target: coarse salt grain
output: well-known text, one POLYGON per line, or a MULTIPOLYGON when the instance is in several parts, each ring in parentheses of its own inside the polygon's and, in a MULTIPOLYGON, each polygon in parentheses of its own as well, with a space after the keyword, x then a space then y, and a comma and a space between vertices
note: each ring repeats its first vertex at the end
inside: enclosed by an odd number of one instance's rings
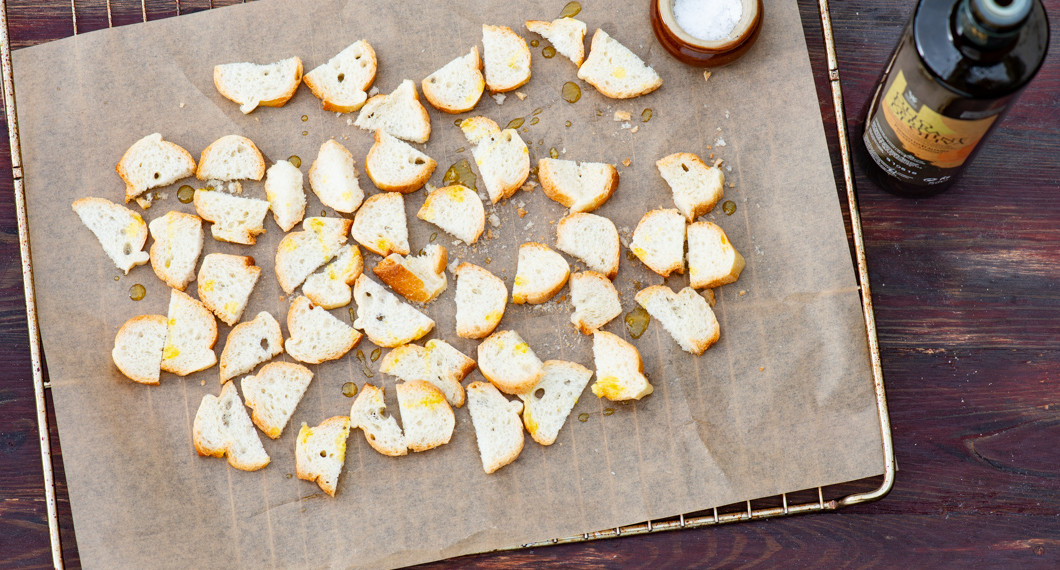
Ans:
POLYGON ((707 41, 717 41, 725 38, 731 33, 742 16, 742 0, 676 0, 673 11, 677 24, 686 32, 696 38, 707 41))

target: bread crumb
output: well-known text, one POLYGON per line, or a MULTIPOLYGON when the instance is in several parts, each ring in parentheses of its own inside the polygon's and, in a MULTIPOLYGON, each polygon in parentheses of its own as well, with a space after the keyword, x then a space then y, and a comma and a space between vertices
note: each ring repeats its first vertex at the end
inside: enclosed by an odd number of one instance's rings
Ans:
POLYGON ((518 91, 514 94, 521 100, 525 100, 527 96, 527 95, 522 92, 518 91))
POLYGON ((708 70, 707 70, 703 72, 703 74, 704 80, 707 81, 709 80, 712 74, 712 72, 708 70))
POLYGON ((376 95, 380 92, 377 86, 373 86, 368 93, 368 96, 371 97, 376 95))
POLYGON ((721 166, 724 161, 725 160, 718 158, 720 159, 715 160, 713 164, 713 167, 718 168, 721 166))
POLYGON ((489 213, 488 220, 490 224, 494 227, 499 227, 500 223, 500 220, 496 213, 489 213))
POLYGON ((203 386, 205 386, 205 379, 204 379, 200 381, 200 385, 203 386))
POLYGON ((745 296, 747 293, 747 291, 745 290, 740 290, 738 293, 739 296, 745 296))
POLYGON ((632 126, 631 133, 636 133, 639 129, 639 125, 632 126))
POLYGON ((496 93, 492 95, 492 97, 498 105, 502 105, 505 99, 506 99, 506 95, 503 93, 496 93))
MULTIPOLYGON (((735 184, 733 182, 729 182, 728 185, 729 188, 735 188, 735 184)), ((728 166, 727 168, 726 166, 727 170, 731 171, 731 170, 728 166)))
POLYGON ((764 371, 764 366, 761 366, 760 369, 760 371, 764 371))
POLYGON ((185 103, 181 102, 179 105, 179 107, 183 109, 184 107, 185 109, 185 103))
POLYGON ((613 120, 617 122, 626 121, 631 120, 632 116, 631 112, 627 111, 615 111, 613 116, 613 120))
POLYGON ((715 306, 716 302, 716 298, 713 289, 704 289, 701 293, 708 302, 711 307, 715 306))
POLYGON ((525 227, 524 226, 524 230, 529 230, 533 225, 533 221, 528 221, 525 227))
POLYGON ((348 118, 346 119, 346 123, 348 126, 352 126, 353 122, 353 120, 352 118, 348 118))
POLYGON ((627 129, 631 128, 631 124, 628 122, 624 122, 621 124, 621 128, 626 129, 627 129))
POLYGON ((623 160, 622 163, 624 166, 629 167, 631 163, 631 159, 627 158, 623 160))
POLYGON ((526 192, 533 192, 537 185, 534 181, 529 180, 519 189, 526 192))
POLYGON ((520 218, 522 218, 527 214, 526 210, 521 207, 517 209, 517 212, 520 218))
POLYGON ((494 237, 492 230, 493 229, 487 229, 486 236, 486 237, 488 240, 492 240, 494 237))
POLYGON ((715 146, 723 147, 727 145, 726 141, 723 138, 719 137, 715 142, 715 146))

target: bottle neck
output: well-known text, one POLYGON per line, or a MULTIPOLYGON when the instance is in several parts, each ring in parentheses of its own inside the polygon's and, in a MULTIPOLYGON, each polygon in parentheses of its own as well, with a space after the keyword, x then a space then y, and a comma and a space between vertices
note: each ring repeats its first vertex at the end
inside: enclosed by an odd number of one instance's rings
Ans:
POLYGON ((953 33, 959 48, 966 56, 979 60, 995 59, 1009 51, 1015 44, 1019 37, 1022 27, 1031 12, 1032 0, 960 0, 952 17, 953 33))

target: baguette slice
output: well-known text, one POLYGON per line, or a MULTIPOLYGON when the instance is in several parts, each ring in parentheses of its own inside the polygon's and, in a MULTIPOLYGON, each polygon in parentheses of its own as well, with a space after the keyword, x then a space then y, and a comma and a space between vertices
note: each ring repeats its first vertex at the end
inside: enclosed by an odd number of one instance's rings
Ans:
POLYGON ((530 80, 531 74, 530 65, 531 61, 530 52, 525 40, 507 26, 482 25, 482 36, 486 85, 491 93, 508 92, 524 85, 530 80))
POLYGON ((348 244, 341 247, 334 260, 329 263, 323 271, 312 274, 305 281, 302 286, 302 293, 315 304, 329 310, 348 305, 352 299, 352 291, 351 286, 363 270, 363 259, 357 246, 348 244))
POLYGON ((166 336, 167 324, 166 316, 158 315, 140 315, 132 318, 125 322, 116 335, 112 355, 112 359, 119 371, 129 379, 142 384, 156 385, 160 384, 161 359, 166 336))
POLYGON ((489 474, 514 461, 522 451, 524 444, 523 427, 519 415, 524 405, 518 401, 510 401, 491 384, 477 380, 468 386, 468 407, 475 432, 480 457, 484 471, 489 474))
POLYGON ((392 253, 407 255, 409 251, 407 224, 402 193, 386 192, 370 196, 356 213, 351 232, 353 238, 366 249, 381 256, 386 256, 392 253))
POLYGON ((542 21, 526 21, 525 25, 530 32, 539 34, 551 43, 558 52, 567 57, 577 66, 581 66, 584 60, 585 53, 584 46, 584 37, 587 31, 586 23, 571 17, 565 17, 548 22, 542 21))
POLYGON ((223 181, 240 180, 244 179, 261 180, 266 170, 264 159, 260 151, 250 139, 237 135, 227 135, 213 142, 203 151, 195 174, 198 179, 206 181, 212 180, 223 181))
POLYGON ((282 289, 289 294, 305 281, 307 277, 338 254, 341 248, 346 242, 351 222, 344 218, 310 217, 302 222, 303 231, 288 233, 279 244, 275 260, 275 271, 282 289))
POLYGON ((309 182, 313 191, 324 205, 342 213, 354 213, 364 200, 364 194, 359 184, 352 154, 340 142, 330 139, 322 143, 317 157, 309 171, 309 182))
POLYGON ((688 229, 688 254, 690 285, 694 289, 711 288, 735 282, 745 266, 745 259, 734 248, 723 230, 712 222, 698 222, 690 225, 688 229))
POLYGON ((543 372, 543 364, 530 347, 516 331, 506 330, 493 333, 478 346, 478 364, 483 376, 506 394, 523 394, 529 392, 540 379, 543 372))
POLYGON ((139 214, 122 206, 101 198, 88 197, 77 200, 72 204, 72 208, 87 228, 93 233, 108 256, 126 275, 133 267, 147 263, 151 256, 142 250, 148 237, 148 227, 139 214))
POLYGON ((352 405, 350 415, 351 427, 362 429, 366 440, 372 448, 382 454, 395 457, 406 455, 408 450, 405 438, 394 416, 388 413, 384 399, 384 389, 366 383, 352 405))
POLYGON ((691 224, 698 217, 711 211, 724 194, 724 174, 719 168, 706 165, 697 155, 690 153, 675 153, 657 160, 656 165, 661 175, 672 189, 674 202, 677 207, 691 224))
POLYGON ((357 278, 354 288, 354 296, 357 303, 357 316, 353 324, 355 328, 363 330, 374 344, 381 347, 394 347, 419 339, 433 329, 435 322, 385 289, 366 275, 363 274, 357 278))
POLYGON ((295 454, 297 475, 299 479, 316 482, 321 489, 330 496, 334 497, 345 459, 347 441, 350 430, 350 418, 343 416, 334 416, 312 428, 303 422, 298 435, 295 454))
POLYGON ((345 113, 359 110, 367 101, 367 91, 374 79, 377 69, 377 59, 373 47, 365 40, 359 40, 344 49, 328 61, 305 74, 303 81, 317 98, 321 99, 324 110, 345 113))
POLYGON ((515 129, 506 129, 502 131, 493 120, 480 116, 463 120, 460 126, 467 140, 475 146, 472 152, 484 184, 492 203, 511 196, 524 184, 529 175, 529 153, 528 148, 515 129))
POLYGON ((214 366, 217 360, 213 348, 219 335, 214 315, 203 304, 182 292, 171 289, 171 297, 168 310, 166 338, 162 354, 161 370, 183 376, 214 366))
POLYGON ((283 340, 280 325, 270 313, 262 311, 252 320, 237 324, 229 333, 220 360, 220 382, 223 384, 239 375, 251 372, 256 366, 273 358, 283 352, 283 340))
POLYGON ((202 219, 197 216, 176 211, 171 211, 151 221, 148 226, 154 241, 150 249, 150 256, 152 268, 157 276, 170 287, 183 291, 196 274, 195 268, 203 247, 204 233, 202 227, 202 219))
POLYGON ((265 193, 277 225, 285 232, 289 231, 303 219, 306 207, 306 197, 303 188, 303 179, 301 171, 288 161, 282 160, 277 162, 267 170, 264 185, 265 193))
POLYGON ((419 100, 414 81, 405 79, 394 91, 387 95, 380 94, 370 98, 362 107, 354 125, 364 130, 373 131, 382 130, 397 138, 411 142, 424 143, 428 141, 431 131, 429 115, 419 100))
POLYGON ((512 301, 516 304, 539 304, 548 301, 565 285, 570 275, 570 267, 565 259, 550 248, 538 243, 531 242, 520 245, 517 268, 512 291, 512 301))
POLYGON ((443 393, 450 404, 456 407, 464 406, 465 394, 461 381, 476 367, 475 361, 441 339, 432 339, 423 347, 413 344, 407 344, 390 351, 383 359, 380 365, 380 371, 397 377, 406 382, 423 380, 431 383, 443 393))
POLYGON ((447 279, 445 274, 448 258, 446 249, 440 245, 430 244, 425 247, 422 254, 415 256, 402 256, 393 252, 373 268, 374 274, 394 290, 410 301, 421 303, 431 302, 447 288, 447 279))
POLYGON ((246 376, 240 382, 247 406, 252 409, 251 419, 256 426, 272 439, 279 438, 309 385, 313 376, 312 372, 304 366, 287 362, 274 362, 263 366, 256 376, 246 376))
POLYGON ((598 330, 593 335, 593 348, 597 379, 590 389, 596 396, 614 401, 638 400, 652 393, 653 388, 643 373, 643 366, 639 353, 635 347, 612 333, 598 330))
POLYGON ((619 177, 615 166, 604 163, 582 162, 547 158, 539 160, 538 175, 543 190, 548 197, 564 206, 569 207, 571 212, 589 212, 601 206, 611 197, 618 185, 619 177))
POLYGON ((264 220, 269 210, 269 201, 233 196, 221 191, 200 190, 195 191, 194 202, 198 215, 203 219, 212 223, 211 233, 215 240, 245 245, 255 245, 257 236, 265 232, 264 220))
POLYGON ((200 456, 227 457, 227 461, 232 467, 246 471, 253 471, 261 469, 268 465, 270 460, 238 394, 234 384, 227 384, 223 386, 219 397, 211 394, 204 395, 196 414, 193 425, 193 437, 196 450, 200 456))
POLYGON ((524 401, 522 416, 525 427, 535 441, 542 445, 554 444, 559 432, 593 374, 592 371, 576 363, 557 360, 544 361, 542 377, 530 393, 518 396, 524 401))
POLYGON ((456 292, 456 327, 458 336, 473 339, 480 339, 492 333, 502 319, 507 303, 508 291, 503 281, 484 268, 468 263, 461 263, 457 268, 455 274, 457 279, 456 292))
POLYGON ((197 280, 198 286, 198 295, 201 302, 224 322, 230 326, 238 322, 260 275, 261 269, 255 265, 252 257, 215 253, 205 256, 200 267, 197 280))
POLYGON ((443 393, 431 383, 421 380, 399 383, 396 389, 404 434, 404 438, 408 448, 414 452, 422 452, 449 443, 455 427, 455 416, 443 393))
POLYGON ((720 338, 720 326, 706 299, 690 287, 686 287, 678 293, 674 293, 670 288, 663 285, 647 287, 636 294, 635 300, 649 313, 653 320, 660 322, 663 326, 686 352, 699 356, 720 338))
POLYGON ((177 144, 163 140, 161 134, 155 133, 146 136, 134 143, 124 154, 116 166, 116 171, 126 184, 125 203, 129 202, 149 189, 166 186, 194 174, 196 166, 195 160, 189 152, 177 144))
POLYGON ((686 231, 686 223, 680 212, 675 209, 656 209, 645 214, 635 229, 629 246, 631 251, 650 269, 666 278, 673 272, 684 273, 684 251, 686 231))
POLYGON ((557 248, 562 251, 579 259, 590 269, 603 274, 613 280, 617 274, 620 261, 620 244, 617 230, 610 219, 590 213, 574 213, 562 218, 557 225, 557 248))
POLYGON ((592 85, 604 95, 611 98, 624 99, 632 98, 652 92, 661 86, 662 80, 657 73, 635 54, 601 29, 597 29, 591 41, 589 55, 579 69, 577 76, 592 85))
POLYGON ((485 80, 481 71, 482 65, 477 46, 473 46, 467 55, 456 58, 424 79, 421 85, 424 96, 432 106, 446 113, 455 114, 466 112, 474 108, 481 97, 485 86, 485 80))
POLYGON ((437 166, 436 162, 427 155, 384 131, 380 130, 375 132, 375 143, 371 148, 365 161, 365 168, 369 177, 378 188, 385 191, 408 193, 416 191, 426 183, 437 166))
POLYGON ((607 277, 594 271, 587 271, 571 275, 570 280, 571 299, 575 309, 570 320, 583 334, 590 335, 621 314, 622 309, 619 298, 618 291, 607 277))
POLYGON ((284 345, 286 352, 293 358, 304 363, 315 364, 340 358, 359 343, 363 337, 361 333, 338 319, 320 307, 314 307, 306 297, 300 296, 293 301, 288 314, 287 321, 289 336, 284 345))
POLYGON ((248 114, 259 106, 281 107, 293 96, 302 78, 303 67, 301 61, 297 56, 269 64, 237 63, 215 65, 213 77, 215 86, 222 96, 239 104, 241 113, 248 114))
POLYGON ((481 199, 476 192, 460 184, 433 189, 428 195, 417 215, 419 219, 432 223, 468 245, 475 243, 483 232, 485 223, 485 214, 481 199))

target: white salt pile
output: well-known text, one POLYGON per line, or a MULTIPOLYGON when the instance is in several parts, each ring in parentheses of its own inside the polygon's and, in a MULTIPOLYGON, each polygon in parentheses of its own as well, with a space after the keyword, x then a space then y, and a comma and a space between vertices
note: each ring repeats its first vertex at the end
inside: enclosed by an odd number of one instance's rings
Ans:
POLYGON ((742 16, 742 0, 676 0, 673 11, 677 24, 686 32, 696 38, 706 41, 717 41, 725 38, 731 33, 742 16))

